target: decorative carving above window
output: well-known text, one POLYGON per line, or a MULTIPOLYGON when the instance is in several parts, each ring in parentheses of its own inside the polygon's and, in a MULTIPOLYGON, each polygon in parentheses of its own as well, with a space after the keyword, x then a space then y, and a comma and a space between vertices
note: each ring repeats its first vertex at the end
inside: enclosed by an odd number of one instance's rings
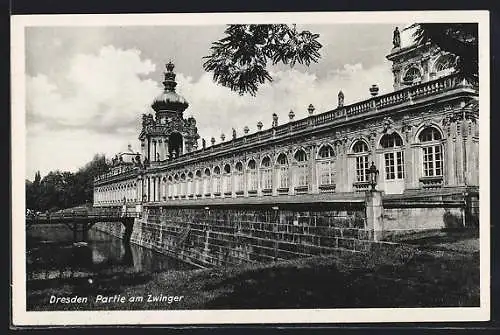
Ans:
POLYGON ((455 58, 452 54, 448 54, 446 55, 440 56, 436 61, 434 65, 434 69, 433 69, 435 73, 450 72, 454 71, 455 62, 455 58))
POLYGON ((422 75, 420 70, 416 67, 412 67, 406 71, 404 75, 402 80, 403 84, 408 85, 416 84, 417 83, 421 81, 422 75))

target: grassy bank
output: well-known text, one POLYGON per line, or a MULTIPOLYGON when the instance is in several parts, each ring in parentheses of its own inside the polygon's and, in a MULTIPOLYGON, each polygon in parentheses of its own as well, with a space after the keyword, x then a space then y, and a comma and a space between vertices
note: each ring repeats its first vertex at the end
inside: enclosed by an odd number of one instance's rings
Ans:
POLYGON ((104 268, 93 274, 91 283, 85 278, 29 281, 28 286, 28 310, 86 310, 107 309, 116 310, 161 309, 318 308, 381 307, 428 307, 479 306, 479 261, 478 242, 476 237, 459 238, 448 235, 427 237, 420 241, 419 246, 380 247, 369 254, 338 253, 338 255, 229 268, 148 273, 133 272, 128 270, 109 272, 104 268), (143 302, 133 302, 95 303, 96 295, 108 296, 119 295, 127 300, 131 297, 143 296, 143 302), (87 303, 63 304, 50 304, 48 299, 52 296, 73 296, 88 297, 87 303), (148 302, 148 295, 152 297, 165 296, 184 296, 178 301, 148 302))

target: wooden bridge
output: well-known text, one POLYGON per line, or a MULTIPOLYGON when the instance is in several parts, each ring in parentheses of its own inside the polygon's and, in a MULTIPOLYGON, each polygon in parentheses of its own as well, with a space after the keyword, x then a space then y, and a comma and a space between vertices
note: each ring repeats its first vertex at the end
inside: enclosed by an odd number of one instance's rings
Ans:
POLYGON ((93 209, 80 208, 78 209, 68 209, 53 213, 30 215, 26 215, 26 228, 28 229, 34 225, 42 224, 46 225, 55 224, 63 224, 73 231, 73 238, 74 242, 86 241, 88 237, 88 232, 95 223, 102 222, 121 222, 125 227, 123 240, 129 244, 135 218, 139 218, 141 214, 134 211, 121 210, 121 208, 103 209, 91 208, 93 209))

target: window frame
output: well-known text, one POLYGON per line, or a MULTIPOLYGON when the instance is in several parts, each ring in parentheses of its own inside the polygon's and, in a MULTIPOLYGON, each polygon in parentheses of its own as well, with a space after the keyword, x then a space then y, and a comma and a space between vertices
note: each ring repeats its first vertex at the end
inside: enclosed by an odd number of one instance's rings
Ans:
POLYGON ((420 147, 422 148, 421 153, 422 162, 421 167, 422 176, 425 178, 444 178, 444 153, 443 138, 442 134, 435 126, 431 125, 422 129, 418 134, 418 139, 420 147))

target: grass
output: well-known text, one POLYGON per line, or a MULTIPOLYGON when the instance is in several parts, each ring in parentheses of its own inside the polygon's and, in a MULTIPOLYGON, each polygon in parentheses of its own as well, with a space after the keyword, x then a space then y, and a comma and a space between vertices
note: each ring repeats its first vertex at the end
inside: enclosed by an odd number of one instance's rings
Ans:
POLYGON ((215 269, 143 273, 126 270, 110 273, 103 269, 94 274, 92 285, 87 278, 28 281, 28 310, 78 310, 217 309, 330 308, 422 307, 466 307, 479 306, 479 251, 470 247, 475 237, 456 235, 451 237, 443 235, 420 241, 419 246, 408 244, 395 247, 380 246, 368 254, 339 253, 333 256, 301 259, 279 262, 215 269), (93 299, 97 294, 106 295, 120 294, 126 297, 156 295, 171 295, 184 296, 180 302, 146 302, 96 304, 93 299), (47 304, 51 295, 62 296, 76 295, 89 297, 89 304, 47 304))

